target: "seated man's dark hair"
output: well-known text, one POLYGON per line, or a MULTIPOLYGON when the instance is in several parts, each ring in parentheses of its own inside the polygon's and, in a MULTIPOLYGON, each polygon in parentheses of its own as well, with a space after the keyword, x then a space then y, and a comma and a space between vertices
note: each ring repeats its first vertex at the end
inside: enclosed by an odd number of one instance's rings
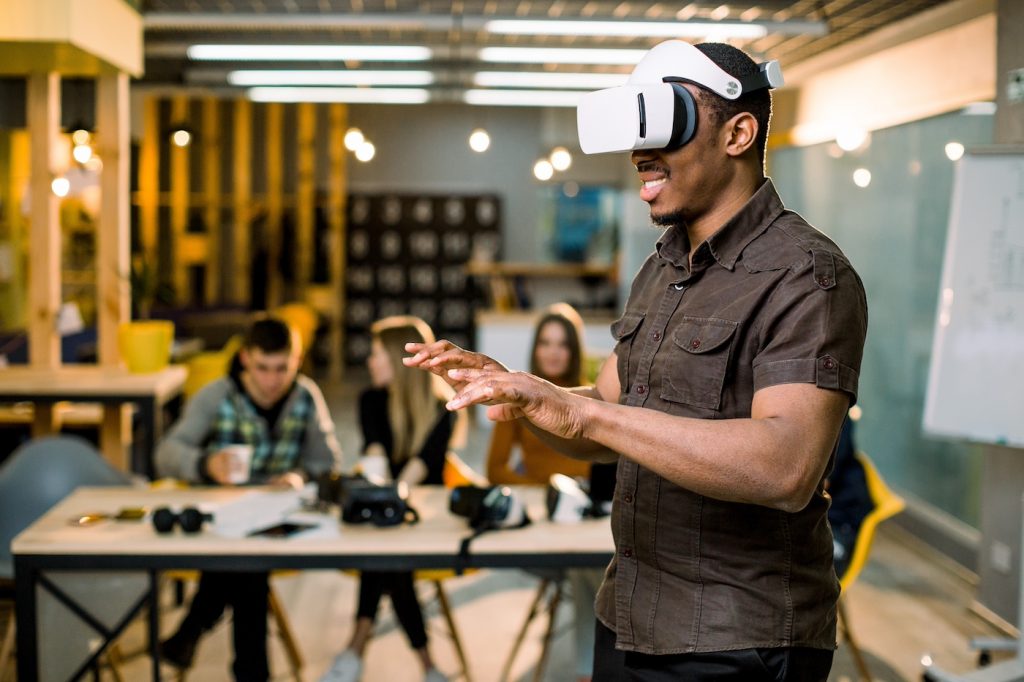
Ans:
POLYGON ((242 347, 249 348, 255 348, 267 354, 291 351, 293 342, 291 330, 286 323, 279 319, 267 316, 255 320, 246 332, 242 347))
MULTIPOLYGON (((760 89, 741 95, 737 100, 728 100, 702 86, 698 86, 702 95, 701 100, 713 117, 716 126, 720 126, 734 116, 742 112, 752 113, 758 124, 758 134, 755 142, 758 155, 763 164, 772 106, 771 94, 767 88, 760 89)), ((694 46, 732 77, 739 78, 757 74, 759 67, 746 53, 730 45, 722 43, 702 43, 694 46)))

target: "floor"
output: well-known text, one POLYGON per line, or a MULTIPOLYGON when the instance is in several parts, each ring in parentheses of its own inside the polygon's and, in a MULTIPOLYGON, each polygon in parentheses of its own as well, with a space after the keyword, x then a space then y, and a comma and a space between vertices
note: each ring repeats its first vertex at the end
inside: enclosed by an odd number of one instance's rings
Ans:
MULTIPOLYGON (((975 589, 969 578, 891 523, 881 527, 868 566, 844 598, 849 619, 876 681, 920 680, 922 655, 928 654, 948 671, 965 672, 974 668, 977 656, 968 646, 971 637, 1000 634, 968 609, 975 589)), ((535 593, 538 580, 520 571, 482 571, 445 582, 470 663, 471 678, 479 682, 496 682, 535 593)), ((274 577, 274 587, 284 604, 305 659, 300 679, 316 681, 349 636, 356 597, 356 579, 336 571, 315 571, 274 577)), ((368 651, 363 680, 418 681, 423 676, 388 606, 380 614, 377 633, 368 651)), ((230 624, 227 619, 201 642, 195 665, 186 677, 191 682, 221 681, 230 678, 230 624)), ((575 660, 571 599, 557 613, 553 645, 543 680, 573 681, 575 660)), ((351 381, 325 390, 348 462, 352 461, 359 445, 353 408, 359 376, 351 381)), ((428 584, 423 584, 421 594, 427 606, 432 650, 440 669, 454 676, 459 666, 428 584)), ((150 668, 147 657, 138 655, 144 647, 145 628, 137 623, 122 637, 122 648, 129 657, 121 672, 126 680, 148 680, 150 668)), ((534 624, 512 670, 511 680, 532 680, 540 652, 542 623, 534 624)), ((463 458, 480 470, 488 436, 488 427, 474 424, 463 458)), ((839 645, 830 681, 846 682, 858 679, 847 645, 839 645)), ((280 642, 272 638, 271 663, 275 681, 292 679, 280 642)), ((170 634, 183 611, 169 606, 164 609, 163 635, 170 634)), ((170 591, 164 598, 170 605, 170 591)))

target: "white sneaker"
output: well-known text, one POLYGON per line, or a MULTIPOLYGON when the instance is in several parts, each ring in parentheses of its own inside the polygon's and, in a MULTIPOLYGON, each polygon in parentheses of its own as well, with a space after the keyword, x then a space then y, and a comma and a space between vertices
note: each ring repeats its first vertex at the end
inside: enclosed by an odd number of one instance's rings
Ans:
POLYGON ((437 668, 431 668, 425 673, 424 682, 448 682, 449 678, 438 670, 437 668))
POLYGON ((362 666, 362 660, 352 649, 347 649, 336 656, 329 669, 323 675, 320 679, 320 682, 359 682, 361 676, 362 666))

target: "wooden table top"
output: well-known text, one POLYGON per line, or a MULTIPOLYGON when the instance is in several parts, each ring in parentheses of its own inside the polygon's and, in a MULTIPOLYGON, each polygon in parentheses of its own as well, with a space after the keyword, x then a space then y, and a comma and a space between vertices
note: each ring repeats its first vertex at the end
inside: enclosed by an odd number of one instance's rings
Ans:
POLYGON ((101 399, 107 396, 123 396, 154 397, 161 402, 181 392, 187 374, 187 367, 173 365, 157 372, 138 374, 129 372, 125 369, 86 365, 67 365, 56 369, 45 369, 17 366, 0 369, 0 398, 13 395, 30 397, 72 399, 101 399))

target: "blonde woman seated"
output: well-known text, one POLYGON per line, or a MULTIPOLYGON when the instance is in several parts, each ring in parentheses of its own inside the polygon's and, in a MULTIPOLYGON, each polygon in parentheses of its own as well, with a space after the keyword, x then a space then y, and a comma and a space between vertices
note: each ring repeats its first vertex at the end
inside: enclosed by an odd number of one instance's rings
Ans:
MULTIPOLYGON (((367 360, 372 386, 360 395, 359 414, 364 441, 363 460, 385 458, 391 478, 410 484, 441 484, 446 453, 461 437, 461 415, 447 411, 444 406, 453 392, 438 376, 403 366, 404 346, 408 342, 429 343, 434 341, 434 334, 423 320, 408 315, 381 319, 371 327, 372 338, 371 353, 367 360)), ((397 617, 423 668, 425 682, 442 682, 447 679, 434 665, 429 653, 423 614, 415 592, 412 572, 387 572, 365 571, 361 576, 355 629, 347 647, 336 658, 320 682, 354 682, 360 679, 364 654, 372 635, 376 613, 383 593, 389 594, 397 617)))
MULTIPOLYGON (((547 446, 519 420, 495 423, 487 461, 487 475, 492 483, 546 485, 554 473, 575 477, 589 478, 591 470, 590 463, 565 456, 547 446), (513 453, 516 449, 520 452, 519 463, 513 463, 513 453)), ((530 373, 563 387, 575 387, 586 383, 583 347, 583 322, 577 311, 568 304, 560 303, 548 307, 537 323, 530 358, 530 373)), ((565 572, 571 583, 575 609, 576 676, 578 681, 589 680, 592 672, 595 618, 593 603, 604 572, 600 569, 571 569, 565 572)))

